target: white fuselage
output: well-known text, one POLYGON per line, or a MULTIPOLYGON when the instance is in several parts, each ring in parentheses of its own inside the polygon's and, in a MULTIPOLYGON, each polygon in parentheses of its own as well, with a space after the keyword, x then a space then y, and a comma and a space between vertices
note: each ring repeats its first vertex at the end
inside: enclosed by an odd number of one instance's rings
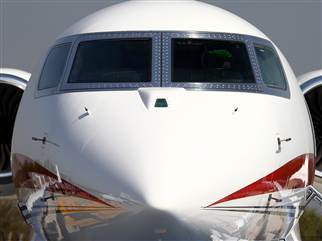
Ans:
MULTIPOLYGON (((12 152, 14 181, 18 189, 19 201, 27 207, 28 218, 39 235, 48 239, 68 239, 155 240, 159 238, 166 240, 213 240, 237 237, 246 239, 271 240, 286 236, 296 222, 301 212, 301 206, 305 199, 305 187, 312 182, 314 156, 315 152, 311 123, 303 95, 292 71, 284 57, 277 49, 287 82, 289 97, 260 92, 173 87, 141 87, 129 89, 62 89, 62 82, 52 94, 38 95, 37 89, 41 68, 34 73, 21 102, 14 131, 12 152), (157 99, 165 99, 168 107, 155 107, 157 99), (55 222, 55 232, 48 227, 55 222)), ((261 38, 267 38, 252 28, 244 33, 261 38)), ((230 27, 222 26, 217 31, 230 33, 230 27)), ((79 26, 66 32, 71 35, 80 30, 79 26)), ((78 33, 95 32, 86 28, 78 33)), ((98 22, 98 31, 103 32, 102 25, 98 22)), ((131 22, 130 27, 134 29, 135 23, 131 22)), ((134 8, 130 3, 130 13, 134 8)), ((166 22, 167 29, 172 24, 166 22)))
MULTIPOLYGON (((168 212, 185 221, 216 229, 222 219, 235 224, 246 218, 245 225, 257 221, 259 215, 246 213, 236 214, 233 218, 219 215, 215 211, 208 215, 202 208, 248 185, 272 172, 300 155, 314 152, 308 116, 298 114, 306 111, 304 103, 295 98, 287 99, 266 95, 243 93, 208 91, 191 91, 178 88, 148 88, 131 91, 100 91, 68 93, 35 99, 31 96, 28 109, 23 107, 18 114, 24 116, 22 121, 16 124, 13 153, 18 153, 30 158, 57 176, 57 169, 61 178, 104 199, 104 195, 108 195, 107 202, 116 203, 111 197, 121 200, 124 195, 137 203, 140 208, 150 208, 168 212), (158 97, 167 98, 169 108, 156 108, 150 106, 158 97), (32 142, 31 137, 44 137, 57 145, 32 142), (289 142, 282 143, 279 151, 277 137, 293 139, 289 142), (88 111, 87 115, 84 106, 88 111)), ((266 206, 269 192, 255 197, 234 200, 224 204, 230 206, 266 206)), ((290 202, 287 198, 297 192, 297 198, 291 201, 297 209, 305 195, 301 188, 292 190, 276 186, 281 189, 273 195, 277 198, 285 197, 284 203, 290 202)), ((308 176, 306 163, 302 169, 293 174, 308 184, 308 176)), ((293 222, 283 222, 270 229, 285 232, 293 222)), ((240 236, 247 238, 252 237, 248 230, 238 231, 240 236)), ((115 201, 119 205, 130 210, 134 207, 125 205, 124 201, 115 201)), ((227 233, 233 232, 228 228, 227 233)), ((23 103, 29 102, 25 99, 23 103)))

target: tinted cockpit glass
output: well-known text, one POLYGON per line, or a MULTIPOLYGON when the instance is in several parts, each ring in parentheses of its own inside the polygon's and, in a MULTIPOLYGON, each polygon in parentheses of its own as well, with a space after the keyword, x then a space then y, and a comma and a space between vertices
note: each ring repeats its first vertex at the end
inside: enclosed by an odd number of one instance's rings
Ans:
POLYGON ((267 86, 283 89, 287 88, 286 87, 286 81, 283 72, 281 64, 278 58, 273 49, 270 48, 265 46, 260 46, 256 45, 255 48, 256 54, 260 68, 262 77, 264 82, 267 86))
POLYGON ((95 83, 134 82, 147 82, 151 81, 151 65, 152 39, 106 39, 104 40, 83 41, 79 44, 68 82, 71 83, 95 83))
POLYGON ((172 82, 198 82, 241 83, 256 83, 253 75, 249 57, 245 44, 240 42, 217 40, 195 39, 172 39, 172 82))
POLYGON ((48 56, 44 65, 40 79, 38 85, 38 89, 41 90, 52 88, 56 87, 58 85, 63 73, 66 63, 70 47, 70 44, 64 44, 55 47, 51 50, 48 56))

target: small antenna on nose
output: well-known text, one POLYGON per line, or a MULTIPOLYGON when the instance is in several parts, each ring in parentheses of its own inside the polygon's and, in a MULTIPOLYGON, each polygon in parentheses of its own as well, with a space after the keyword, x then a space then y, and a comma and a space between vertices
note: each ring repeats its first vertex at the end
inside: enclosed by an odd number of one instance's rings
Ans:
POLYGON ((84 113, 78 117, 79 120, 83 119, 85 117, 90 115, 90 113, 87 107, 85 105, 84 107, 85 113, 84 113))

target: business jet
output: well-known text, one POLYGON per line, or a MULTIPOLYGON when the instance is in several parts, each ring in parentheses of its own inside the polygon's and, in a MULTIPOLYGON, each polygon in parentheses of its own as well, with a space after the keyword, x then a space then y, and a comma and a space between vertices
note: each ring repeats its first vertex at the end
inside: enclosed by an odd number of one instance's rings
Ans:
POLYGON ((27 223, 31 224, 39 240, 262 240, 284 240, 296 227, 299 218, 310 199, 322 200, 312 185, 315 174, 321 175, 321 140, 322 76, 320 72, 303 77, 302 90, 287 60, 278 48, 265 34, 249 23, 235 15, 217 7, 196 1, 128 1, 105 8, 79 21, 58 37, 29 79, 29 75, 15 70, 1 70, 1 100, 5 141, 1 151, 5 158, 3 175, 12 176, 17 192, 20 210, 27 223), (7 163, 11 155, 11 171, 7 163), (319 166, 315 172, 315 162, 319 166))

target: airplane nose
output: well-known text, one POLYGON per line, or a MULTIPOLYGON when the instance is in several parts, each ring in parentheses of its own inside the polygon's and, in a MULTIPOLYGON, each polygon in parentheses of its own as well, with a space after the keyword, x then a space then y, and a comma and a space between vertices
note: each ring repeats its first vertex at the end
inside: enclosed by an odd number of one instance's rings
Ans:
POLYGON ((129 169, 131 177, 131 182, 138 191, 145 201, 146 205, 151 208, 173 213, 182 212, 191 208, 199 210, 201 206, 206 204, 209 197, 213 197, 213 187, 215 187, 215 183, 216 178, 212 176, 216 171, 214 168, 212 172, 207 171, 202 165, 200 159, 204 158, 204 154, 192 151, 188 151, 188 149, 193 150, 193 146, 185 143, 184 139, 180 142, 187 147, 173 145, 172 142, 166 141, 162 142, 154 140, 155 145, 137 155, 138 158, 133 157, 132 161, 139 165, 134 170, 129 169))
MULTIPOLYGON (((69 125, 64 128, 64 139, 60 145, 63 151, 59 152, 54 148, 46 150, 56 160, 62 179, 68 177, 67 181, 98 198, 103 202, 110 203, 113 208, 108 208, 109 215, 118 215, 112 220, 122 224, 116 228, 132 229, 127 220, 138 225, 137 229, 147 227, 153 233, 170 232, 172 226, 182 227, 182 232, 188 232, 184 225, 210 230, 223 225, 221 220, 227 213, 217 211, 209 206, 267 175, 267 170, 276 170, 279 166, 276 151, 276 133, 270 129, 277 129, 274 121, 271 128, 267 128, 266 123, 258 122, 258 118, 269 119, 275 106, 268 103, 271 99, 259 98, 254 101, 246 96, 220 92, 216 93, 196 91, 188 91, 174 88, 169 91, 154 89, 140 89, 139 91, 101 92, 89 93, 87 97, 91 97, 97 101, 74 106, 62 105, 60 120, 70 119, 69 125), (155 106, 158 99, 165 99, 168 106, 155 106), (84 114, 84 105, 90 114, 82 118, 77 118, 84 114), (257 105, 267 106, 267 108, 256 109, 257 105), (157 222, 158 216, 163 217, 157 222), (248 117, 254 114, 254 118, 248 117)), ((246 206, 253 205, 266 205, 267 199, 265 195, 257 198, 249 198, 218 205, 246 206)), ((230 221, 237 224, 228 228, 229 232, 239 229, 241 214, 236 214, 230 221)), ((135 230, 129 231, 135 238, 135 230)), ((59 136, 50 136, 55 141, 59 136)), ((284 145, 284 152, 288 145, 284 145)), ((244 217, 249 218, 247 212, 244 217)))
POLYGON ((174 175, 173 171, 171 170, 171 166, 168 168, 157 168, 146 175, 146 178, 141 179, 141 185, 143 188, 141 189, 142 195, 146 201, 147 205, 153 208, 161 210, 168 210, 177 209, 183 206, 183 198, 182 190, 184 186, 182 182, 183 177, 178 173, 174 175))
MULTIPOLYGON (((269 169, 276 164, 276 138, 269 130, 265 129, 265 123, 259 123, 256 118, 249 120, 249 116, 254 110, 253 102, 249 103, 241 96, 231 95, 224 93, 203 93, 174 88, 170 90, 158 89, 140 89, 136 91, 101 93, 99 104, 91 106, 86 104, 92 115, 76 121, 68 131, 72 133, 73 141, 80 152, 78 166, 96 179, 89 182, 83 178, 82 174, 71 172, 72 179, 80 181, 80 185, 113 196, 119 197, 120 193, 125 193, 137 201, 144 203, 147 207, 172 213, 187 210, 197 210, 218 200, 247 184, 265 175, 265 170, 269 169), (161 98, 166 99, 168 107, 164 108, 156 107, 155 103, 161 98), (260 163, 262 168, 253 173, 248 172, 254 168, 253 163, 260 163), (264 158, 272 161, 263 162, 263 154, 261 149, 266 150, 264 158), (245 139, 250 140, 246 144, 248 149, 243 147, 242 143, 245 139), (248 126, 254 126, 251 130, 244 127, 246 122, 248 126), (259 149, 254 149, 255 142, 259 149)), ((272 113, 266 109, 256 110, 256 115, 267 119, 272 113)), ((268 100, 258 100, 266 104, 268 100)))
POLYGON ((202 188, 198 188, 196 183, 200 184, 203 180, 195 181, 191 170, 198 168, 192 168, 188 165, 183 163, 179 164, 182 160, 173 160, 170 159, 166 160, 161 160, 157 162, 163 164, 154 164, 145 174, 138 182, 139 188, 148 206, 155 209, 173 212, 182 211, 192 205, 199 209, 201 204, 192 195, 202 195, 202 188), (198 193, 194 193, 194 192, 199 189, 198 193))

